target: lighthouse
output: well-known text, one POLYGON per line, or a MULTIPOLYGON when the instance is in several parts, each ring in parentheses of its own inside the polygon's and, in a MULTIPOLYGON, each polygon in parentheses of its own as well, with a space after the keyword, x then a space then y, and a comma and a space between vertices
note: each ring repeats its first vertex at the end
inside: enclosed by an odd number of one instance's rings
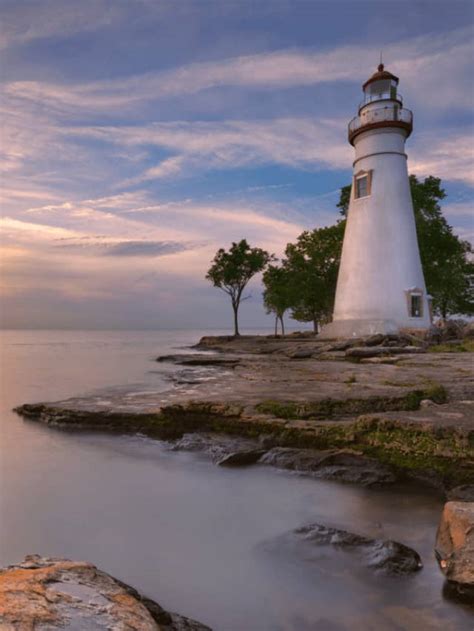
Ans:
POLYGON ((336 293, 333 321, 322 329, 321 338, 362 336, 378 333, 396 333, 403 329, 428 329, 431 323, 430 308, 424 280, 419 251, 408 175, 405 143, 413 128, 413 113, 403 106, 402 98, 398 91, 399 79, 385 69, 381 62, 377 70, 363 85, 363 100, 359 106, 357 115, 349 122, 347 139, 355 151, 351 192, 336 293))

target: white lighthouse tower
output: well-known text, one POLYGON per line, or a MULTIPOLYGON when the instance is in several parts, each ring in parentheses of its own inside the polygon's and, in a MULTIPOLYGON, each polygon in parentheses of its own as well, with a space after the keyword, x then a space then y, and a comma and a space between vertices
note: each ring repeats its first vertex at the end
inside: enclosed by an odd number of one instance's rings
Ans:
POLYGON ((349 122, 348 139, 355 149, 352 187, 337 287, 333 322, 322 328, 321 336, 327 338, 360 336, 378 333, 394 333, 404 329, 427 329, 431 322, 430 312, 419 252, 407 167, 407 157, 404 143, 412 131, 413 112, 402 107, 402 97, 397 91, 399 78, 388 72, 381 63, 377 71, 363 85, 364 98, 359 107, 358 115, 349 122))

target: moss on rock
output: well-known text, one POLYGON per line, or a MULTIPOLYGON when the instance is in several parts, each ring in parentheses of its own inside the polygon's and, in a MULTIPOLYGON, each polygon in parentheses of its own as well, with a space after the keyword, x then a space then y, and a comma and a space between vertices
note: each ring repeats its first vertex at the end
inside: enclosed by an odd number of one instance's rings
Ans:
POLYGON ((403 411, 418 410, 422 400, 429 399, 436 403, 444 403, 447 399, 447 394, 445 389, 441 384, 431 383, 423 389, 412 390, 402 395, 390 397, 384 396, 376 396, 364 398, 333 399, 329 398, 303 403, 291 401, 284 402, 272 400, 263 401, 255 406, 258 412, 285 419, 302 419, 311 420, 328 419, 337 416, 342 416, 391 411, 403 411))

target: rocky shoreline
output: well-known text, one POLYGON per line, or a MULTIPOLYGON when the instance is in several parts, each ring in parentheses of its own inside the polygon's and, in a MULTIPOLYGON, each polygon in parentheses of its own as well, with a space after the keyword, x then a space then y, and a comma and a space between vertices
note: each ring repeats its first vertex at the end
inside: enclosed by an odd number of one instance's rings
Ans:
MULTIPOLYGON (((204 337, 191 352, 157 358, 165 366, 170 363, 183 367, 168 374, 175 385, 161 394, 136 393, 125 390, 111 396, 80 397, 53 403, 26 404, 15 410, 25 418, 70 430, 92 430, 123 433, 138 433, 167 441, 168 449, 204 452, 220 467, 274 466, 310 476, 366 486, 381 486, 412 483, 435 489, 447 498, 470 507, 468 527, 474 529, 474 386, 471 353, 432 352, 421 340, 408 336, 375 336, 362 340, 319 342, 312 335, 279 339, 271 337, 204 337)), ((442 545, 437 543, 437 558, 447 579, 446 590, 454 599, 474 603, 472 570, 474 559, 470 536, 454 553, 446 549, 447 534, 442 545), (453 574, 454 565, 470 568, 471 573, 453 574)), ((313 523, 311 532, 320 544, 338 542, 338 546, 360 549, 370 565, 371 552, 378 551, 384 559, 388 550, 408 554, 401 543, 366 540, 364 536, 313 523)), ((414 550, 409 564, 413 571, 420 568, 414 550)), ((291 536, 309 535, 301 529, 291 536)), ((439 533, 448 532, 442 524, 439 533)))
POLYGON ((412 337, 374 336, 365 340, 325 343, 304 336, 292 338, 240 337, 203 338, 196 347, 203 352, 160 357, 157 361, 183 365, 183 372, 173 373, 174 387, 160 394, 123 393, 105 401, 100 396, 74 399, 53 403, 24 404, 15 410, 24 417, 58 427, 143 434, 175 442, 183 450, 194 441, 187 434, 203 435, 190 448, 221 452, 222 457, 246 450, 253 453, 232 458, 234 462, 272 464, 298 470, 324 473, 333 459, 328 477, 338 479, 335 468, 342 467, 341 480, 350 481, 352 468, 354 482, 361 483, 372 477, 373 482, 420 481, 447 493, 461 485, 474 484, 474 383, 469 353, 431 353, 412 337), (360 473, 364 468, 373 472, 368 477, 360 473))

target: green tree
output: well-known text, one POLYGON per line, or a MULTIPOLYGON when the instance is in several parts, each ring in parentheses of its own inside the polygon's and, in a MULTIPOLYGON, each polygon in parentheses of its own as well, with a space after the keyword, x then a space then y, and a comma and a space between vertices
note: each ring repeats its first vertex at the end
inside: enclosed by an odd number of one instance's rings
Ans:
POLYGON ((268 266, 263 275, 263 281, 264 287, 263 300, 267 313, 275 313, 275 336, 277 335, 278 329, 278 322, 280 320, 282 335, 285 335, 284 318, 285 312, 292 306, 294 298, 294 289, 291 271, 287 265, 283 264, 279 267, 273 264, 268 266))
POLYGON ((318 332, 319 324, 329 321, 332 315, 345 226, 343 219, 333 226, 303 232, 298 238, 296 244, 288 244, 285 251, 286 257, 285 265, 289 268, 292 279, 293 293, 292 306, 292 317, 299 321, 313 322, 314 332, 318 332))
MULTIPOLYGON (((420 254, 427 291, 432 297, 433 312, 444 319, 453 314, 474 315, 474 298, 472 288, 472 282, 474 278, 474 264, 472 260, 472 248, 470 244, 456 236, 443 215, 440 203, 446 196, 439 178, 430 176, 421 181, 414 175, 410 175, 409 179, 414 211, 420 254)), ((338 206, 342 215, 346 217, 350 199, 351 185, 341 188, 338 206)))
POLYGON ((472 261, 472 248, 469 242, 463 240, 456 236, 443 215, 439 202, 447 196, 441 186, 441 179, 430 176, 419 182, 415 175, 410 175, 410 185, 414 208, 420 254, 428 293, 432 296, 433 312, 445 319, 450 315, 457 314, 472 315, 474 311, 474 303, 471 283, 474 278, 474 265, 472 261))
POLYGON ((216 254, 208 271, 206 277, 214 286, 219 288, 230 296, 234 317, 234 335, 239 336, 238 317, 238 312, 241 302, 250 296, 243 296, 244 289, 252 277, 263 270, 273 257, 263 249, 251 247, 244 238, 238 243, 233 242, 229 250, 219 249, 216 254))
POLYGON ((343 217, 347 217, 347 212, 349 207, 351 191, 351 185, 346 185, 340 189, 340 197, 338 202, 337 207, 340 208, 340 213, 343 217))

